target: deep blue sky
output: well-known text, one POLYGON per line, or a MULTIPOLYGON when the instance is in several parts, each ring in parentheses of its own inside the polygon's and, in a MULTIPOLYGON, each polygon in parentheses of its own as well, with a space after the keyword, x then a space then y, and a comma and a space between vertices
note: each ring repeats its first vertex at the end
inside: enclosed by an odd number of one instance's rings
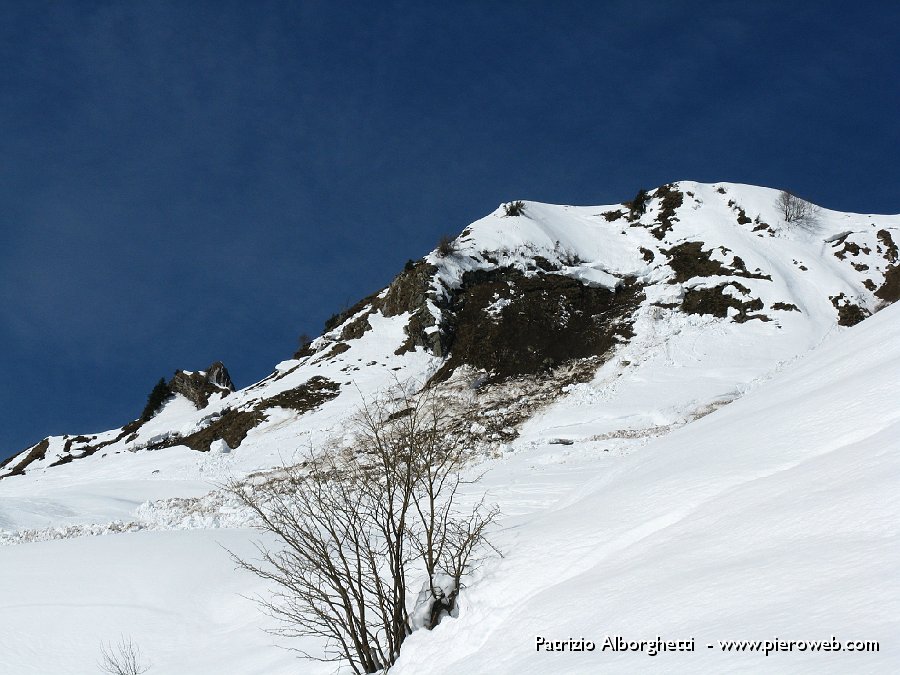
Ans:
POLYGON ((723 180, 786 187, 832 209, 900 213, 900 2, 459 2, 85 2, 65 2, 0 2, 0 368, 0 459, 49 434, 95 432, 120 425, 138 416, 155 381, 179 368, 199 369, 221 358, 240 387, 259 379, 295 350, 298 333, 318 334, 326 317, 387 283, 408 258, 416 258, 504 201, 520 198, 560 203, 611 203, 629 198, 639 189, 678 179, 723 180))

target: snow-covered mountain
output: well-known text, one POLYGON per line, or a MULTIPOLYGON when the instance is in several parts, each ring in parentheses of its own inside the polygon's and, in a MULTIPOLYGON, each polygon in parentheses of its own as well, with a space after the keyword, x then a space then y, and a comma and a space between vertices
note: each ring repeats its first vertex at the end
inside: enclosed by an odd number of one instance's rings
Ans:
POLYGON ((222 480, 288 464, 296 453, 339 433, 359 403, 401 381, 424 383, 478 402, 483 482, 504 513, 497 536, 505 557, 483 570, 463 595, 459 618, 409 639, 396 670, 406 672, 661 672, 790 670, 891 672, 900 662, 886 647, 900 620, 900 594, 891 570, 897 565, 897 510, 887 498, 899 478, 896 449, 900 314, 889 304, 900 298, 899 217, 818 211, 805 222, 785 222, 778 190, 724 183, 710 185, 684 181, 666 185, 631 203, 592 207, 558 206, 529 202, 502 206, 400 273, 390 286, 329 320, 325 332, 259 382, 235 392, 224 366, 176 374, 157 405, 118 430, 45 439, 0 466, 0 545, 0 635, 9 640, 9 673, 82 672, 96 661, 97 643, 125 632, 138 638, 161 672, 287 673, 298 666, 291 656, 268 648, 264 617, 242 597, 259 590, 257 580, 239 576, 215 542, 250 551, 249 519, 215 487, 222 480), (878 654, 728 655, 705 645, 720 639, 822 639, 882 640, 878 654), (697 654, 536 653, 535 639, 655 638, 697 640, 697 654), (174 627, 185 621, 193 628, 190 639, 174 627))
MULTIPOLYGON (((469 385, 522 379, 512 399, 552 378, 569 385, 595 379, 588 388, 568 387, 564 399, 602 396, 604 411, 614 389, 616 405, 655 393, 653 410, 630 410, 629 429, 678 425, 711 403, 730 400, 772 369, 815 346, 838 325, 852 325, 900 294, 896 217, 837 213, 821 209, 813 224, 786 224, 778 205, 779 191, 741 185, 680 182, 653 191, 639 217, 622 204, 586 208, 525 202, 522 216, 506 216, 504 207, 467 227, 455 241, 408 266, 387 288, 331 319, 322 335, 263 380, 236 393, 222 364, 214 364, 216 377, 223 373, 227 386, 214 382, 193 396, 191 379, 204 384, 206 373, 179 372, 169 384, 173 395, 156 415, 107 432, 47 438, 7 461, 0 476, 26 473, 91 457, 91 467, 100 457, 178 447, 202 451, 240 451, 237 464, 246 469, 267 466, 307 434, 334 427, 359 400, 396 380, 455 381, 469 385)), ((486 440, 504 442, 516 434, 515 423, 528 415, 522 413, 486 440)), ((616 431, 617 417, 600 431, 616 431)), ((566 433, 578 438, 578 429, 567 426, 566 433)), ((197 458, 183 452, 189 465, 197 458)))

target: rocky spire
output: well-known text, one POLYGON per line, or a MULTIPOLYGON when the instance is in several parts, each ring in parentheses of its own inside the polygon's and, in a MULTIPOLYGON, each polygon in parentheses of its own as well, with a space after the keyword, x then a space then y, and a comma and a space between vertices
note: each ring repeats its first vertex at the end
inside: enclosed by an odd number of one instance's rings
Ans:
POLYGON ((197 371, 193 372, 181 370, 176 371, 174 376, 168 384, 171 391, 181 394, 193 402, 198 409, 202 409, 208 405, 209 397, 214 394, 227 395, 232 393, 235 389, 228 370, 221 361, 216 361, 204 371, 197 371))

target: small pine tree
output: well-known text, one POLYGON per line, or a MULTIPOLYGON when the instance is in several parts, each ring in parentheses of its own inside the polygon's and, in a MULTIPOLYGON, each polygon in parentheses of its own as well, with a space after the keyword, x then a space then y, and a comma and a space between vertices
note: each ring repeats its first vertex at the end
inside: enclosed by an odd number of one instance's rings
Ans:
POLYGON ((633 200, 627 203, 632 217, 635 218, 639 217, 645 213, 647 204, 650 198, 648 193, 645 188, 641 188, 633 200))
POLYGON ((152 418, 168 398, 172 396, 172 392, 164 378, 161 378, 151 391, 148 397, 147 403, 140 417, 141 421, 146 421, 152 418))
POLYGON ((525 205, 523 201, 517 200, 504 205, 505 216, 520 216, 524 215, 525 209, 525 205))

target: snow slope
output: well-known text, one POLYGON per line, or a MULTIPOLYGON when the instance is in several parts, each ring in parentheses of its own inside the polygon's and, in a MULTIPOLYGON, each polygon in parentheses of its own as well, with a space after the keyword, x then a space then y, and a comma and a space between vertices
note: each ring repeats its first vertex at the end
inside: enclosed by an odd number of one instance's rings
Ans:
MULTIPOLYGON (((555 447, 532 439, 491 464, 485 484, 507 513, 495 538, 506 556, 486 566, 463 595, 459 617, 409 639, 394 673, 776 672, 897 672, 900 654, 892 641, 900 629, 899 506, 895 496, 900 479, 900 409, 896 404, 896 379, 900 369, 900 307, 893 306, 838 336, 735 403, 640 447, 637 439, 613 439, 555 447), (829 653, 726 654, 704 646, 729 639, 829 640, 833 634, 840 640, 879 640, 882 651, 867 654, 829 653), (694 653, 536 653, 534 638, 602 640, 607 635, 636 639, 697 640, 694 653)), ((101 642, 125 633, 135 637, 160 673, 274 673, 326 671, 270 646, 258 610, 239 596, 261 590, 256 580, 237 574, 219 543, 247 554, 250 534, 247 530, 142 532, 0 547, 0 631, 4 645, 0 673, 79 673, 91 670, 101 642)))
MULTIPOLYGON (((900 668, 900 650, 894 642, 900 628, 900 505, 895 496, 900 485, 900 408, 897 404, 897 378, 900 373, 900 307, 893 306, 836 338, 739 401, 621 458, 602 455, 592 468, 579 456, 579 482, 569 476, 571 491, 554 504, 508 520, 498 540, 507 557, 490 567, 466 593, 459 619, 412 637, 394 672, 406 673, 767 672, 816 673, 891 673, 900 668), (632 652, 537 653, 536 636, 558 640, 586 638, 600 644, 608 636, 622 636, 627 640, 696 640, 696 651, 650 655, 632 652), (775 640, 879 640, 880 652, 738 654, 721 652, 718 640, 775 640)), ((497 463, 498 482, 525 480, 520 462, 497 463)), ((550 448, 534 445, 531 457, 538 461, 550 448)))
MULTIPOLYGON (((511 267, 533 276, 537 259, 588 285, 614 288, 625 278, 637 279, 645 295, 633 316, 633 336, 604 357, 591 377, 568 384, 528 412, 512 438, 486 434, 483 486, 505 513, 495 540, 506 556, 485 567, 461 597, 460 617, 410 639, 396 668, 399 673, 686 672, 894 672, 900 663, 890 640, 900 621, 896 490, 900 311, 892 305, 850 329, 839 325, 836 304, 850 300, 865 312, 882 306, 878 295, 893 262, 883 231, 896 238, 900 218, 825 211, 811 230, 778 224, 777 191, 740 185, 680 182, 683 200, 664 232, 661 197, 635 222, 608 216, 623 206, 569 207, 526 202, 526 216, 504 218, 502 208, 466 228, 452 257, 427 256, 435 270, 426 304, 437 329, 447 310, 441 300, 462 286, 465 272, 511 267), (881 640, 880 653, 729 655, 705 646, 720 639, 773 639, 881 640), (697 638, 695 654, 535 653, 536 636, 550 639, 624 637, 630 640, 697 638), (688 292, 738 281, 723 293, 759 300, 765 320, 687 313, 678 307, 688 292), (667 250, 697 241, 719 272, 680 278, 667 250)), ((421 347, 395 353, 409 336, 410 315, 364 305, 313 342, 311 353, 279 364, 271 377, 197 409, 180 395, 132 435, 113 430, 82 439, 51 437, 45 456, 0 482, 0 673, 80 673, 94 671, 101 643, 128 633, 154 661, 154 673, 333 673, 333 666, 298 662, 261 631, 267 621, 245 597, 263 590, 255 579, 237 572, 223 548, 249 553, 254 533, 249 518, 215 488, 226 479, 289 463, 296 452, 338 433, 360 401, 400 380, 426 381, 447 359, 421 347), (231 411, 262 412, 261 419, 234 448, 217 439, 206 453, 176 443, 231 411), (271 403, 318 377, 340 385, 336 396, 303 411, 271 403), (110 442, 89 456, 79 448, 110 442), (355 321, 368 327, 347 337, 355 321)), ((485 374, 460 368, 447 384, 478 398, 497 393, 479 385, 485 374)), ((504 386, 507 403, 532 395, 528 378, 504 386)), ((502 315, 505 299, 499 297, 490 310, 502 315)), ((5 467, 7 473, 25 458, 25 452, 5 467)))

